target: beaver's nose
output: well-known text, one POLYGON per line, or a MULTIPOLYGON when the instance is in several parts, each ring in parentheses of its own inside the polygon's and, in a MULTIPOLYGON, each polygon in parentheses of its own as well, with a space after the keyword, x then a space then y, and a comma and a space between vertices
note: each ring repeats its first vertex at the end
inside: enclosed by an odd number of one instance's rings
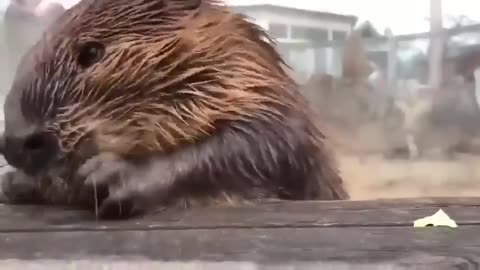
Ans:
POLYGON ((27 134, 23 136, 2 136, 1 140, 4 146, 0 145, 0 149, 6 160, 11 166, 21 169, 28 174, 35 174, 51 160, 54 158, 58 148, 56 140, 53 134, 40 132, 38 133, 27 134))

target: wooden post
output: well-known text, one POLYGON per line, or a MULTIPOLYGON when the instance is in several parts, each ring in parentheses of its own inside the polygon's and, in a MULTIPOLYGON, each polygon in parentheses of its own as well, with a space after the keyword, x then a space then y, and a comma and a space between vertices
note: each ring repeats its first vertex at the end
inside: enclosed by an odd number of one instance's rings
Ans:
POLYGON ((429 52, 430 56, 429 71, 429 82, 432 87, 436 89, 440 87, 442 80, 443 47, 444 40, 443 37, 442 12, 441 0, 430 0, 430 47, 429 52))
POLYGON ((387 46, 388 50, 387 65, 387 70, 388 90, 392 92, 395 86, 395 85, 397 69, 396 70, 397 64, 397 41, 395 37, 390 29, 389 28, 387 32, 386 30, 386 34, 388 38, 388 42, 387 46))
MULTIPOLYGON (((330 46, 325 49, 325 53, 326 59, 325 58, 326 64, 326 70, 328 74, 336 75, 335 73, 333 60, 334 61, 335 60, 333 54, 334 50, 333 46, 330 46)), ((333 41, 333 33, 332 29, 329 29, 328 32, 328 41, 333 41)), ((317 49, 317 53, 319 49, 319 47, 318 46, 317 49)))
POLYGON ((474 88, 475 95, 475 99, 478 107, 480 108, 480 67, 477 67, 474 71, 474 80, 475 90, 474 88))

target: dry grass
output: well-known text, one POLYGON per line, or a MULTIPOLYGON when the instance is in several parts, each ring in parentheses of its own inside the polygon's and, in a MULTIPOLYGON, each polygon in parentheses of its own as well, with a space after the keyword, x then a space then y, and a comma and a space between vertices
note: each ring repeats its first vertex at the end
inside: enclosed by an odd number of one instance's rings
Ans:
POLYGON ((338 162, 352 199, 398 198, 407 197, 436 196, 480 196, 480 157, 464 156, 454 160, 419 160, 415 161, 401 160, 386 160, 378 155, 361 156, 347 155, 338 155, 338 162))

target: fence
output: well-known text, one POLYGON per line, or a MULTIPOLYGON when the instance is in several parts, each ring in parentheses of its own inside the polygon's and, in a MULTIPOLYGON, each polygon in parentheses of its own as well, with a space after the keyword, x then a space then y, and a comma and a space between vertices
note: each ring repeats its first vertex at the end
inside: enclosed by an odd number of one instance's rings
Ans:
MULTIPOLYGON (((428 51, 429 41, 432 34, 428 32, 423 33, 393 36, 384 36, 362 39, 369 60, 386 74, 389 81, 393 82, 397 80, 407 80, 411 79, 424 82, 428 76, 428 51)), ((335 76, 341 76, 343 52, 345 47, 346 41, 340 40, 317 42, 308 42, 293 44, 278 44, 279 50, 286 60, 289 65, 294 69, 298 79, 303 81, 315 73, 326 73, 335 76)), ((447 51, 445 59, 447 61, 455 58, 464 52, 478 45, 480 48, 480 24, 474 24, 444 30, 441 34, 447 41, 447 51)))

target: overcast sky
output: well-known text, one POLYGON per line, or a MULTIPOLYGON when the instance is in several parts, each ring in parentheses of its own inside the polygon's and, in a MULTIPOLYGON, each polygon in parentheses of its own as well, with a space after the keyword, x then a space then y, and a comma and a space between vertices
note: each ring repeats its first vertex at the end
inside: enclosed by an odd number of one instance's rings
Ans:
MULTIPOLYGON (((369 20, 382 32, 384 28, 389 27, 397 34, 411 33, 428 31, 429 26, 426 20, 429 16, 429 0, 332 0, 235 0, 228 1, 234 4, 244 4, 267 3, 293 7, 323 11, 334 12, 342 14, 349 14, 358 16, 362 20, 369 20)), ((476 20, 480 21, 480 0, 443 0, 443 13, 447 16, 452 15, 456 16, 461 15, 466 15, 476 20)))
MULTIPOLYGON (((230 4, 260 4, 267 3, 298 8, 332 12, 343 14, 349 14, 358 16, 362 20, 369 20, 382 32, 385 27, 389 27, 397 34, 411 33, 428 31, 428 22, 425 22, 429 15, 429 0, 330 0, 225 0, 230 4)), ((443 7, 444 15, 450 16, 466 15, 471 18, 480 21, 480 0, 443 0, 443 7)), ((62 3, 65 7, 69 7, 79 0, 43 0, 45 1, 62 3)), ((5 6, 9 0, 0 0, 1 6, 5 6)))

